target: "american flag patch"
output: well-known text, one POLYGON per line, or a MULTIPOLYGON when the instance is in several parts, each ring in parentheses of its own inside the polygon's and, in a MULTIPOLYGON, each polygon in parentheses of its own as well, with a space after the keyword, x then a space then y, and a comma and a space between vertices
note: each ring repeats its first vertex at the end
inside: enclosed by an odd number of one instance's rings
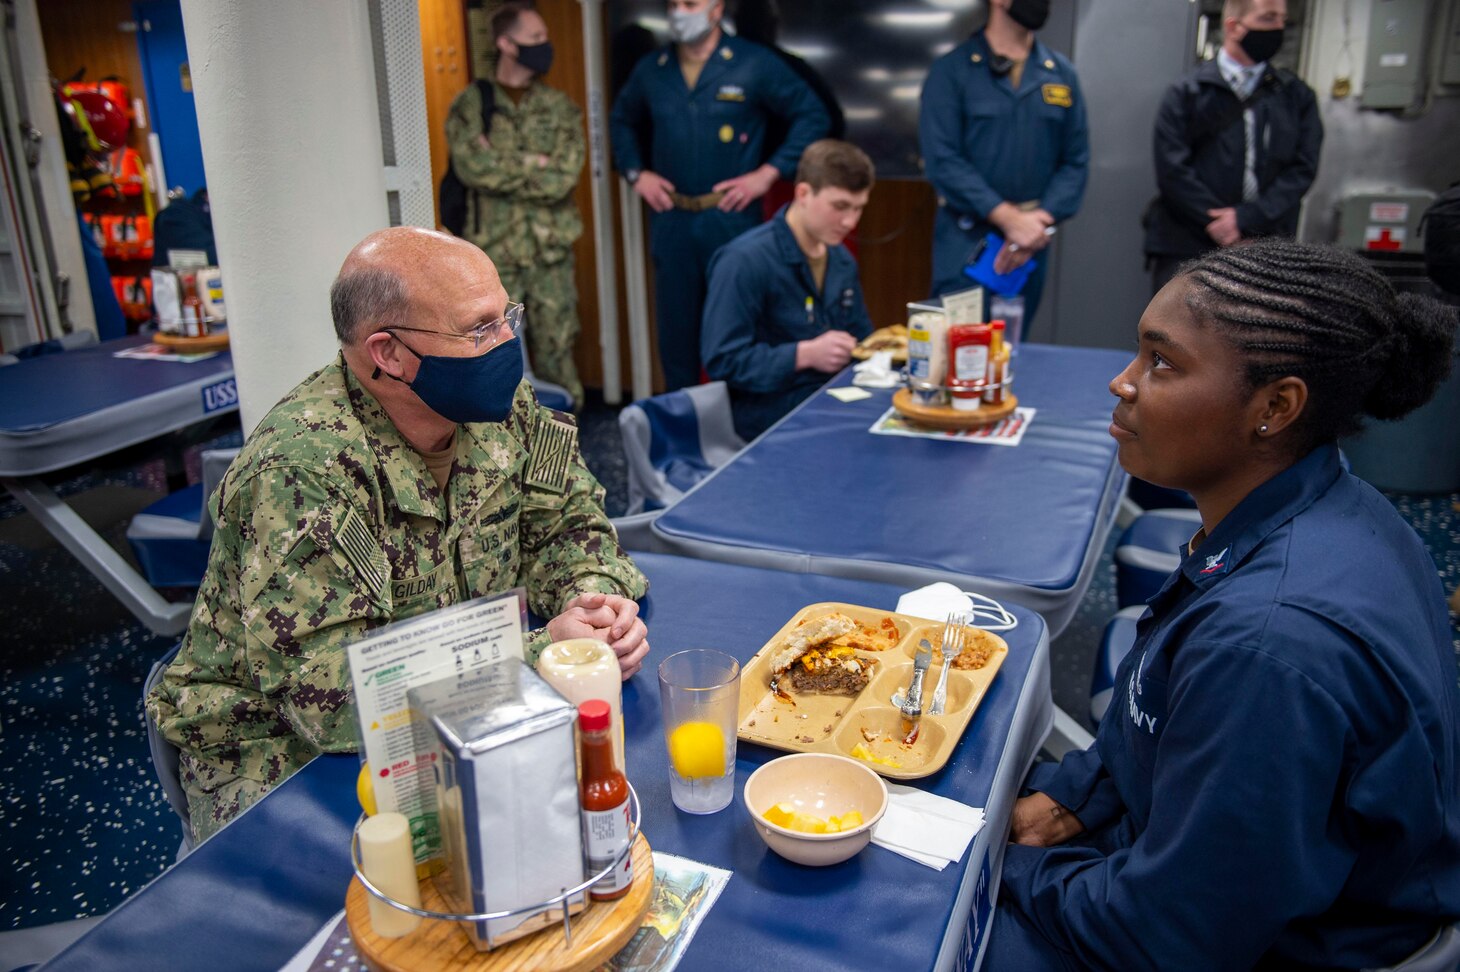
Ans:
POLYGON ((353 509, 349 509, 334 534, 334 548, 341 558, 351 567, 377 598, 382 594, 386 581, 386 559, 383 551, 360 517, 353 509))
POLYGON ((566 488, 569 466, 576 444, 578 431, 575 425, 557 418, 544 416, 538 421, 533 443, 531 460, 526 477, 527 485, 560 494, 566 488))

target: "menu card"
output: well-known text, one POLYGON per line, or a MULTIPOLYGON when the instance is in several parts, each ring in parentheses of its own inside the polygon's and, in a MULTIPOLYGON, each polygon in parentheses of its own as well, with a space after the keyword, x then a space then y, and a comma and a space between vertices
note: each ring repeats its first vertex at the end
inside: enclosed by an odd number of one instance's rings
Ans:
MULTIPOLYGON (((508 657, 523 658, 522 634, 526 623, 526 592, 520 588, 502 594, 479 598, 383 627, 347 648, 361 732, 362 748, 370 767, 378 811, 402 813, 410 820, 412 835, 436 832, 425 817, 435 813, 429 754, 418 748, 406 691, 454 671, 463 673, 481 669, 508 657)), ((417 847, 418 863, 433 849, 417 847)))

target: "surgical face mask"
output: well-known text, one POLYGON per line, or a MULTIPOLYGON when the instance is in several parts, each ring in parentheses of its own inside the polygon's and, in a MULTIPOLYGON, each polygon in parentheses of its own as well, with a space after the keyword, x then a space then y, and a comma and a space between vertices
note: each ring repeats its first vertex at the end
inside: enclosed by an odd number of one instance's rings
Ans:
POLYGON ((1269 61, 1281 50, 1284 37, 1284 30, 1279 28, 1266 30, 1248 30, 1238 43, 1246 55, 1255 63, 1261 63, 1269 61))
POLYGON ((549 41, 534 45, 518 45, 517 59, 520 64, 537 75, 545 75, 550 69, 553 62, 554 54, 553 44, 549 41))
POLYGON ((676 43, 687 44, 694 44, 706 38, 715 27, 710 20, 708 10, 696 11, 670 11, 668 15, 671 35, 676 43))
POLYGON ((478 356, 462 357, 421 355, 403 341, 402 345, 419 358, 421 363, 414 380, 407 384, 425 405, 442 417, 457 423, 482 422, 502 422, 510 414, 514 396, 523 375, 523 353, 516 340, 507 340, 478 356))
POLYGON ((1032 31, 1038 31, 1046 23, 1050 10, 1050 0, 1012 0, 1008 10, 1009 17, 1025 29, 1032 31))

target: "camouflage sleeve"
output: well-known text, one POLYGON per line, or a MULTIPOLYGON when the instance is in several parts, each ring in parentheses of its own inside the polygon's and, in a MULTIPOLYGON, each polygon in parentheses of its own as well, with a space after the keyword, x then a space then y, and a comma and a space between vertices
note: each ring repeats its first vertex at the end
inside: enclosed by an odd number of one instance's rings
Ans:
POLYGON ((524 424, 529 454, 524 474, 521 528, 521 573, 533 610, 542 617, 555 617, 569 599, 581 593, 601 592, 641 598, 649 583, 622 548, 602 506, 603 489, 584 464, 578 447, 576 424, 571 416, 538 406, 529 391, 520 390, 514 409, 524 424))
POLYGON ((552 149, 542 153, 549 159, 546 167, 531 170, 519 198, 532 201, 555 202, 567 198, 576 187, 585 161, 586 147, 581 110, 565 96, 552 99, 550 115, 552 149))
POLYGON ((494 194, 518 195, 527 184, 529 171, 522 152, 507 145, 497 146, 483 134, 481 118, 481 96, 474 83, 459 94, 451 105, 445 125, 453 170, 464 185, 494 194))
POLYGON ((383 552, 355 508, 317 476, 300 469, 270 467, 239 486, 239 509, 246 511, 246 556, 238 576, 248 676, 259 693, 273 700, 291 729, 317 751, 352 751, 358 747, 358 731, 345 646, 373 627, 386 622, 383 595, 389 575, 383 552))

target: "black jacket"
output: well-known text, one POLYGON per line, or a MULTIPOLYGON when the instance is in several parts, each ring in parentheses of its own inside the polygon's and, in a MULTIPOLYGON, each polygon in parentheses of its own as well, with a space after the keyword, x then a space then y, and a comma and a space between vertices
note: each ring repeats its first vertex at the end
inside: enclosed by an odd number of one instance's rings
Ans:
POLYGON ((1206 62, 1169 88, 1159 110, 1154 131, 1154 156, 1159 194, 1146 216, 1146 254, 1193 258, 1216 247, 1205 231, 1209 209, 1235 207, 1242 236, 1296 235, 1300 201, 1316 177, 1323 128, 1313 91, 1296 75, 1269 66, 1247 104, 1254 108, 1257 145, 1255 166, 1260 192, 1253 202, 1242 202, 1245 135, 1241 104, 1213 61, 1206 62))

